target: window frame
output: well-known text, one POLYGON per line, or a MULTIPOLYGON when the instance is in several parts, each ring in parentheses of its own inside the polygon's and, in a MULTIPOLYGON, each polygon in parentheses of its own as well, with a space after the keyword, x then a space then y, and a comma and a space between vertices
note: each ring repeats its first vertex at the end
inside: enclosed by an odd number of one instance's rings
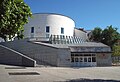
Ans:
POLYGON ((34 29, 35 31, 34 27, 31 27, 31 33, 34 33, 34 29))
POLYGON ((46 26, 46 31, 45 29, 46 33, 50 33, 50 26, 46 26))
POLYGON ((65 28, 61 27, 61 34, 64 34, 64 29, 65 28))

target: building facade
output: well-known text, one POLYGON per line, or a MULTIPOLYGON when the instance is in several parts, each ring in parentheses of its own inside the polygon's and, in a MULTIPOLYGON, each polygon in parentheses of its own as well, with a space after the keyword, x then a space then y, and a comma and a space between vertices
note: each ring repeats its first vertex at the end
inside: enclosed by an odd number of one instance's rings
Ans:
POLYGON ((109 66, 112 64, 111 57, 111 51, 110 47, 104 44, 100 43, 92 42, 88 42, 88 38, 86 33, 84 30, 78 29, 75 26, 75 22, 69 17, 63 15, 50 13, 43 13, 39 14, 33 14, 33 18, 29 18, 29 23, 25 25, 24 32, 25 39, 20 41, 16 40, 12 42, 4 43, 1 44, 17 51, 22 53, 31 58, 35 60, 38 65, 42 64, 46 65, 45 64, 57 66, 75 67, 94 66, 109 66))
POLYGON ((29 23, 25 25, 25 29, 23 30, 25 30, 24 34, 25 38, 35 37, 44 38, 49 38, 51 34, 52 35, 62 35, 69 36, 73 36, 73 33, 75 25, 74 21, 68 17, 62 15, 54 14, 33 14, 33 17, 29 19, 29 23), (69 28, 69 32, 68 30, 69 28))

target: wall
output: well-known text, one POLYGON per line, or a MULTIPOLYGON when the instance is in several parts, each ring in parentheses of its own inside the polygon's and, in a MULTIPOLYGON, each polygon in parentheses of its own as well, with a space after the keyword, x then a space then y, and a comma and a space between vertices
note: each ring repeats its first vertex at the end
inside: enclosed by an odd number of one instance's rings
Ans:
POLYGON ((33 14, 33 17, 31 18, 29 18, 29 23, 24 26, 25 27, 24 30, 25 30, 24 32, 25 38, 31 37, 31 31, 31 27, 34 27, 35 28, 35 32, 36 33, 32 34, 32 36, 37 37, 45 37, 47 36, 45 35, 49 33, 46 33, 46 30, 46 26, 50 26, 50 32, 49 34, 52 35, 50 34, 55 35, 61 35, 61 26, 62 27, 64 28, 64 34, 62 34, 62 35, 73 36, 73 33, 75 25, 74 21, 70 18, 66 16, 55 14, 51 14, 47 13, 49 14, 33 14))
POLYGON ((58 66, 65 67, 70 67, 71 65, 71 53, 69 49, 59 49, 58 60, 58 66))
POLYGON ((47 64, 56 66, 57 64, 57 59, 58 49, 56 48, 51 47, 39 44, 36 44, 31 42, 27 42, 27 40, 15 40, 17 41, 3 43, 3 45, 7 46, 15 50, 20 52, 33 59, 36 60, 37 65, 38 64, 47 64))
POLYGON ((81 37, 85 42, 87 38, 87 37, 86 33, 80 30, 76 29, 74 29, 74 36, 79 37, 81 37))
POLYGON ((112 65, 111 54, 112 53, 99 53, 96 55, 97 57, 96 56, 97 66, 111 66, 112 65))
POLYGON ((4 46, 0 45, 0 64, 6 64, 11 65, 15 65, 28 66, 34 67, 36 65, 36 61, 28 57, 23 55, 24 54, 20 54, 20 53, 8 48, 4 46))

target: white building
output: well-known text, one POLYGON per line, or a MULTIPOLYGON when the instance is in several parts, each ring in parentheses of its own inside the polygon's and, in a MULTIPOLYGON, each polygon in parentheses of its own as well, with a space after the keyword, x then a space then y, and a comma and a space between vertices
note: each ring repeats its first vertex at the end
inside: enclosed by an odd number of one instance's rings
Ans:
POLYGON ((25 33, 24 31, 25 38, 32 37, 39 37, 46 38, 44 37, 49 38, 50 36, 51 35, 62 35, 69 36, 73 36, 73 33, 75 25, 74 21, 68 17, 62 15, 54 14, 33 14, 33 17, 29 19, 29 23, 25 25, 25 33))
POLYGON ((47 64, 57 66, 69 66, 67 67, 76 66, 80 67, 83 66, 104 66, 111 65, 111 51, 110 47, 101 43, 91 42, 87 42, 87 39, 86 32, 80 29, 75 28, 75 22, 69 17, 63 15, 50 13, 43 13, 39 14, 33 14, 33 18, 29 18, 29 23, 25 25, 24 33, 25 39, 23 40, 17 41, 17 40, 12 42, 6 43, 1 44, 5 46, 6 46, 22 53, 31 58, 35 60, 38 65, 41 64, 47 64))
POLYGON ((38 38, 42 40, 44 39, 49 40, 49 37, 52 35, 60 35, 58 36, 62 38, 62 36, 69 36, 74 37, 72 36, 80 37, 85 40, 86 38, 86 33, 80 30, 76 29, 75 28, 75 22, 70 18, 66 16, 58 14, 48 13, 43 13, 41 14, 33 14, 33 17, 31 18, 29 18, 29 23, 25 25, 24 34, 25 38, 38 38))

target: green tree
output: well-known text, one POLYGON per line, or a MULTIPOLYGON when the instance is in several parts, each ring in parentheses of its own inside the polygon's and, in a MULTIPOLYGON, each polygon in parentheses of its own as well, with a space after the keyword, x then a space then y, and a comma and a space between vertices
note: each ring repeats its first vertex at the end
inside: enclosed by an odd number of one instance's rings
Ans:
POLYGON ((102 41, 101 42, 111 47, 111 49, 120 38, 120 36, 118 32, 117 33, 117 28, 114 28, 111 24, 110 26, 106 26, 108 27, 106 28, 102 31, 102 41))
POLYGON ((115 45, 114 47, 113 45, 113 51, 112 56, 120 56, 120 46, 119 45, 115 45))
POLYGON ((91 40, 97 42, 101 42, 111 47, 111 49, 120 38, 120 34, 117 32, 117 28, 114 28, 111 24, 110 26, 106 26, 108 27, 103 30, 101 28, 97 27, 92 31, 91 40))
POLYGON ((92 32, 91 38, 90 39, 91 41, 100 42, 101 41, 102 29, 98 27, 94 28, 94 30, 92 32))
POLYGON ((28 16, 29 18, 32 14, 30 10, 30 7, 26 4, 25 3, 23 0, 0 0, 0 37, 4 39, 6 41, 7 38, 12 39, 17 34, 18 39, 23 38, 23 34, 24 24, 26 24, 28 21, 28 16))

